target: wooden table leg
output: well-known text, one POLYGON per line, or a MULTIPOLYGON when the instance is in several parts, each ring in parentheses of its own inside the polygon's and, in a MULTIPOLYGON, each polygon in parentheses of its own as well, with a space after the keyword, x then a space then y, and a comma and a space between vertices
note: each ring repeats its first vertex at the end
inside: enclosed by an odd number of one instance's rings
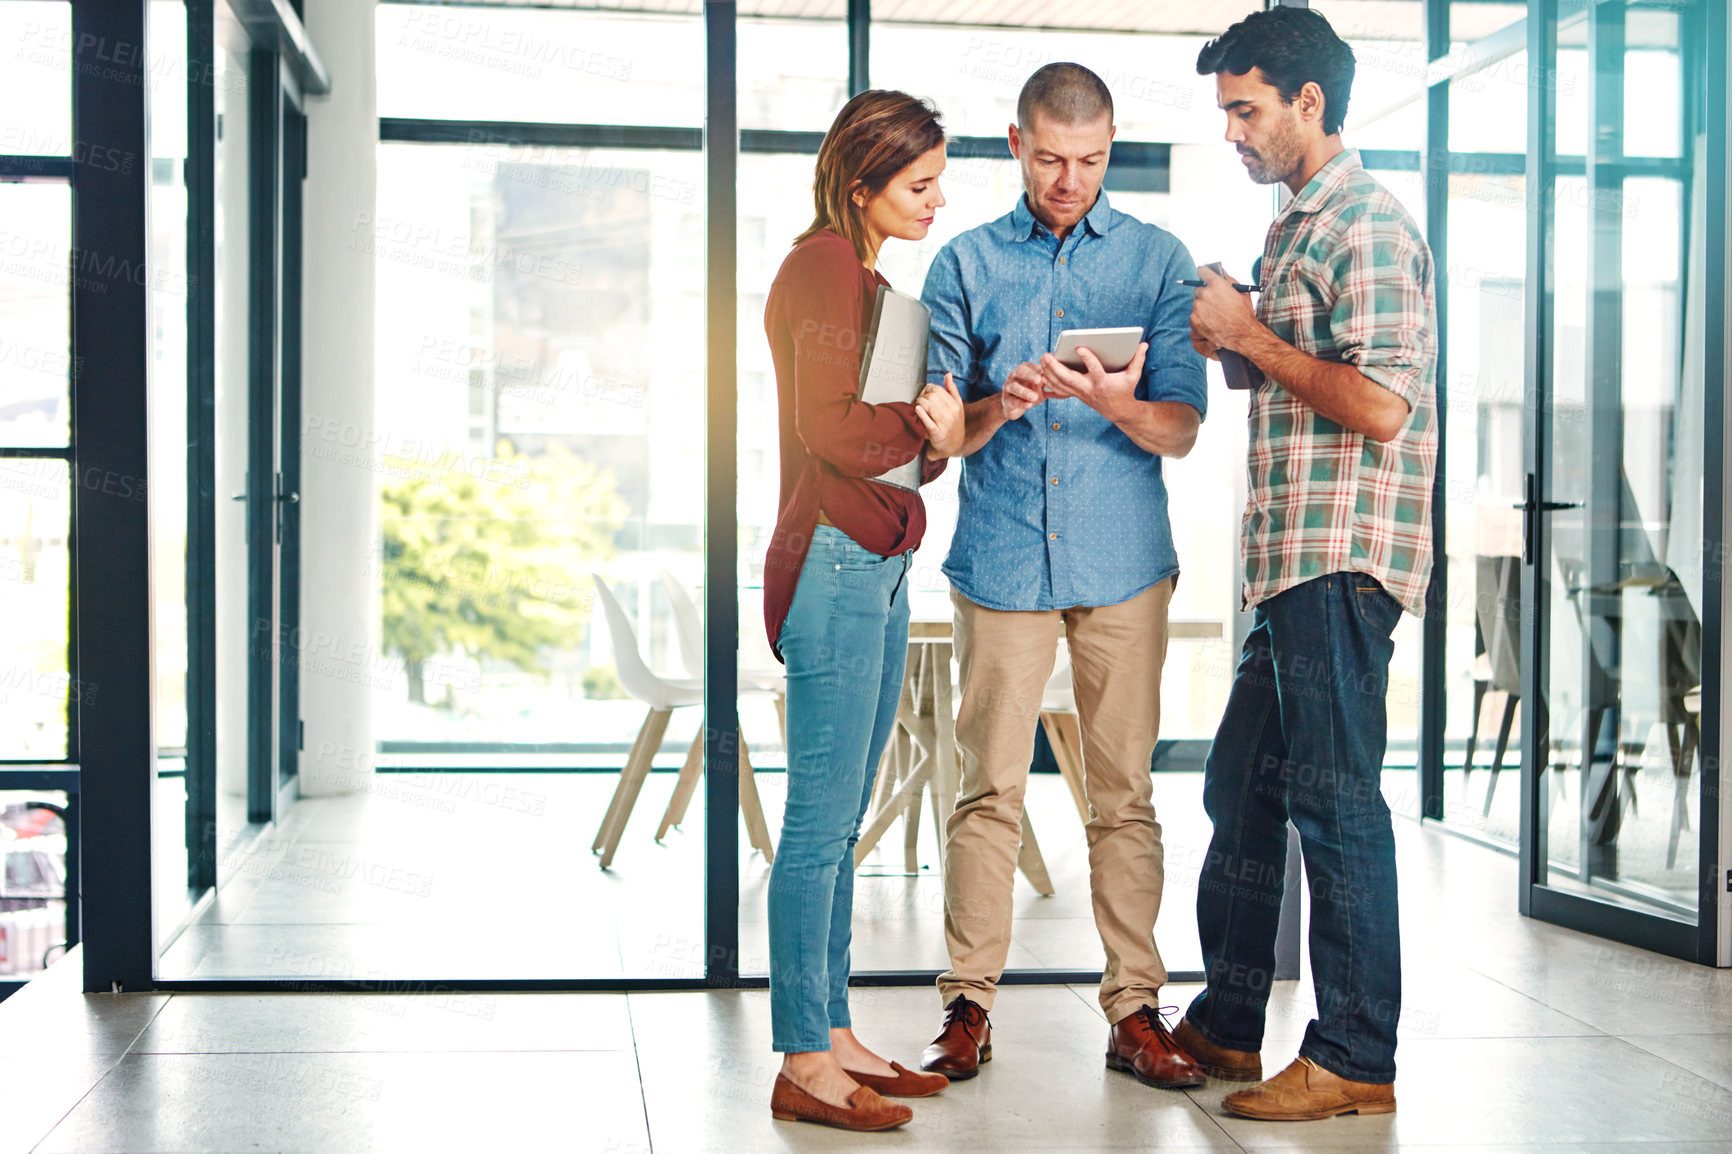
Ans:
MULTIPOLYGON (((932 714, 935 724, 935 752, 932 785, 935 805, 942 817, 941 828, 946 828, 960 788, 959 760, 955 734, 955 710, 949 666, 954 647, 952 641, 936 641, 928 645, 932 688, 932 714)), ((1054 889, 1025 808, 1022 823, 1022 838, 1017 864, 1040 894, 1051 895, 1054 889)), ((940 863, 944 860, 944 839, 940 837, 940 863)))
POLYGON ((1018 856, 1018 866, 1041 896, 1051 896, 1055 891, 1037 841, 1025 806, 1022 816, 1022 835, 1018 856))
POLYGON ((931 774, 931 760, 927 761, 905 778, 863 831, 855 847, 855 863, 859 865, 888 829, 910 804, 917 804, 931 774))
POLYGON ((918 840, 922 809, 921 798, 917 793, 911 800, 904 811, 904 863, 905 873, 914 874, 919 871, 918 840))
POLYGON ((1040 719, 1062 777, 1068 787, 1081 819, 1085 825, 1090 821, 1089 806, 1086 795, 1079 719, 1074 713, 1049 711, 1041 713, 1040 719))
POLYGON ((939 833, 940 864, 942 869, 946 848, 945 831, 954 808, 959 788, 958 754, 955 731, 955 710, 950 671, 953 648, 951 641, 942 641, 925 645, 932 691, 930 705, 933 722, 933 756, 934 770, 932 780, 935 826, 939 833))

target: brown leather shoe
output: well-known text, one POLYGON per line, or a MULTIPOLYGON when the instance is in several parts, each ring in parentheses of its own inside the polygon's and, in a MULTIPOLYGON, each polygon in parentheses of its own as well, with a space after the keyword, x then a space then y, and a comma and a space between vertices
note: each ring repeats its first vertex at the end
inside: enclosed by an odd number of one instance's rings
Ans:
POLYGON ((1106 1064, 1109 1069, 1130 1073, 1145 1085, 1166 1089, 1200 1088, 1206 1081, 1204 1073, 1176 1043, 1155 1006, 1146 1005, 1110 1027, 1106 1064))
POLYGON ((808 1094, 784 1075, 778 1074, 773 1087, 771 1106, 773 1118, 785 1121, 806 1121, 853 1131, 881 1131, 901 1126, 913 1118, 913 1111, 905 1106, 887 1101, 871 1088, 862 1086, 849 1097, 847 1107, 837 1107, 808 1094))
POLYGON ((920 1068, 924 1071, 943 1074, 951 1081, 965 1080, 977 1076, 981 1064, 991 1060, 991 1031, 987 1011, 980 1005, 959 994, 947 1005, 945 1024, 939 1035, 923 1052, 920 1068))
POLYGON ((878 1075, 846 1069, 847 1074, 860 1085, 869 1087, 881 1095, 888 1097, 921 1098, 937 1094, 948 1087, 949 1079, 942 1074, 912 1072, 895 1062, 891 1062, 892 1076, 878 1075))
POLYGON ((1263 1080, 1260 1053, 1234 1050, 1219 1046, 1207 1040, 1184 1018, 1173 1031, 1174 1040, 1192 1059, 1207 1076, 1222 1080, 1238 1082, 1255 1082, 1263 1080))
POLYGON ((1251 1119, 1279 1121, 1319 1120, 1344 1113, 1379 1114, 1392 1112, 1397 1108, 1392 1085, 1350 1081, 1327 1071, 1302 1055, 1276 1076, 1256 1086, 1229 1094, 1222 1104, 1231 1113, 1251 1119))

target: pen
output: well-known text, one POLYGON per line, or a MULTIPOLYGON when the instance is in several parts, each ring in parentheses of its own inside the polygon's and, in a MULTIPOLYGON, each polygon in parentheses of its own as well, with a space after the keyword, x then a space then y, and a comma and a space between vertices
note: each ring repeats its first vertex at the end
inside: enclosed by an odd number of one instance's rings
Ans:
MULTIPOLYGON (((1242 284, 1236 283, 1232 286, 1238 291, 1242 293, 1258 292, 1262 291, 1261 286, 1256 284, 1242 284)), ((1180 286, 1196 288, 1204 287, 1205 283, 1201 280, 1179 279, 1175 283, 1180 286)))

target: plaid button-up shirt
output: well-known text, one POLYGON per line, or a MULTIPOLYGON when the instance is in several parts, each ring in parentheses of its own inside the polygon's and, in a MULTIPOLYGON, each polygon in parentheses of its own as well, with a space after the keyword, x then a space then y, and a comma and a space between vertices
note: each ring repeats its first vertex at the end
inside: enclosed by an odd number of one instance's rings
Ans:
POLYGON ((1415 223, 1397 200, 1362 168, 1356 151, 1346 150, 1327 163, 1271 224, 1260 266, 1259 319, 1281 339, 1316 359, 1355 365, 1364 376, 1396 393, 1411 407, 1406 425, 1394 440, 1381 444, 1323 417, 1271 379, 1252 394, 1249 411, 1248 498, 1243 523, 1246 609, 1316 577, 1347 570, 1371 574, 1407 610, 1421 617, 1432 563, 1431 503, 1437 446, 1435 379, 1437 339, 1432 257, 1415 223))

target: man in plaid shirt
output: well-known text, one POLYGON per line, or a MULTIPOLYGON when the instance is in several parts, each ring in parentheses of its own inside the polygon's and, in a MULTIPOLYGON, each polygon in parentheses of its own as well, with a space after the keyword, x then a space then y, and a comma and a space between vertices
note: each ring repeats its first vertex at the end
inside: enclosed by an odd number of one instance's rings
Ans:
POLYGON ((1412 219, 1340 141, 1355 64, 1351 51, 1315 11, 1284 6, 1253 14, 1204 47, 1197 70, 1215 76, 1228 132, 1254 182, 1283 184, 1294 194, 1266 234, 1258 308, 1226 279, 1204 269, 1192 312, 1192 343, 1206 356, 1237 352, 1266 376, 1251 397, 1243 599, 1255 618, 1206 768, 1204 794, 1214 831, 1199 886, 1198 921, 1208 979, 1174 1036, 1210 1075, 1247 1082, 1262 1079, 1261 1047, 1285 871, 1288 820, 1297 827, 1311 893, 1310 952, 1317 1006, 1296 1060, 1273 1078, 1226 1097, 1226 1108, 1248 1118, 1296 1120, 1391 1111, 1401 987, 1395 856, 1390 812, 1380 792, 1392 634, 1404 610, 1421 616, 1431 569, 1431 500, 1436 454, 1436 330, 1431 256, 1412 219))

